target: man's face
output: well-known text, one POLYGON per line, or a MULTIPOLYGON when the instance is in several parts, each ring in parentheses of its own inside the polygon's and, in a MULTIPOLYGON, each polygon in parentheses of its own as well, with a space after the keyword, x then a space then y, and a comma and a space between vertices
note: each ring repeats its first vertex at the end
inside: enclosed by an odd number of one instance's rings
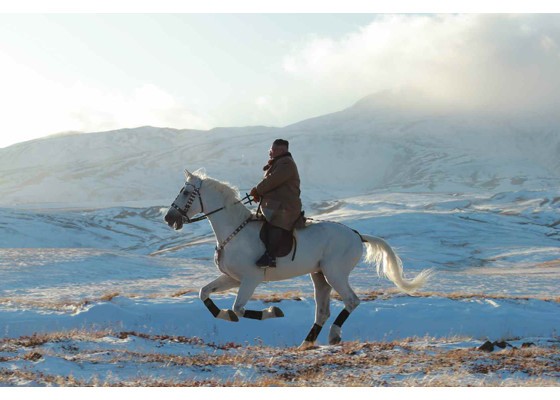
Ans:
POLYGON ((287 150, 286 146, 279 145, 275 145, 273 144, 270 149, 269 152, 269 154, 270 158, 274 158, 283 154, 287 152, 287 150))

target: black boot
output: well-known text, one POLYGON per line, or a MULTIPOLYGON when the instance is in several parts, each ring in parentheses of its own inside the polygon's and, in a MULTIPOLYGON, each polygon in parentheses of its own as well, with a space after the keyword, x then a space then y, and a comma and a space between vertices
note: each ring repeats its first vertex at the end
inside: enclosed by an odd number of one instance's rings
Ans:
POLYGON ((281 228, 277 228, 266 221, 265 222, 260 233, 260 237, 263 242, 265 246, 266 251, 256 262, 256 266, 263 268, 272 267, 276 267, 276 252, 277 242, 279 241, 278 234, 278 230, 281 230, 281 228))
POLYGON ((276 267, 276 258, 269 255, 268 251, 267 251, 256 261, 256 265, 262 268, 271 267, 276 267))

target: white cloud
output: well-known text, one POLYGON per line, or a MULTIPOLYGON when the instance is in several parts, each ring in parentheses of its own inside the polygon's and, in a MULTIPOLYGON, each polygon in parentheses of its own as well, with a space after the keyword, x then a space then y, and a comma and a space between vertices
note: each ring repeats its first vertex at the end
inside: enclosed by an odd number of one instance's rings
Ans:
POLYGON ((267 106, 270 102, 270 96, 264 95, 260 96, 259 95, 255 101, 255 105, 260 109, 267 107, 267 106))
MULTIPOLYGON (((277 74, 279 54, 262 60, 257 80, 249 82, 236 79, 236 67, 228 73, 212 75, 210 82, 201 78, 177 79, 176 93, 185 93, 190 97, 185 100, 165 90, 173 79, 134 84, 142 73, 124 82, 96 77, 84 70, 76 76, 73 69, 56 69, 57 62, 65 58, 60 54, 53 64, 44 60, 35 52, 26 52, 18 46, 0 48, 0 108, 2 112, 0 146, 62 131, 96 131, 146 125, 207 129, 217 126, 237 126, 260 124, 281 126, 342 109, 364 96, 381 91, 398 91, 410 88, 427 93, 440 104, 455 109, 469 109, 511 112, 543 110, 556 112, 560 105, 560 17, 556 14, 473 14, 407 15, 378 15, 372 23, 342 37, 308 36, 283 58, 283 73, 277 74), (197 81, 185 89, 185 80, 197 81), (193 104, 195 97, 201 100, 193 104)), ((202 56, 198 61, 201 65, 213 65, 202 56)), ((245 59, 246 65, 258 65, 245 59)), ((274 51, 284 51, 284 44, 274 51)))
POLYGON ((301 82, 309 82, 331 96, 337 93, 355 93, 356 99, 373 92, 411 88, 427 93, 442 104, 455 108, 511 112, 543 110, 555 111, 560 103, 560 19, 559 15, 521 14, 513 15, 491 14, 474 14, 458 15, 447 14, 443 15, 382 15, 358 31, 338 39, 313 37, 293 50, 284 60, 284 71, 301 82))
POLYGON ((268 125, 282 125, 285 115, 289 113, 290 108, 288 102, 288 97, 281 95, 275 95, 267 94, 257 96, 254 101, 254 106, 249 110, 245 110, 245 114, 249 117, 247 119, 250 124, 258 125, 263 124, 263 120, 268 125))
POLYGON ((55 82, 41 75, 34 70, 32 65, 22 65, 0 53, 0 63, 2 70, 0 77, 0 107, 3 111, 2 124, 2 134, 0 138, 0 148, 14 143, 64 131, 80 131, 89 132, 149 125, 167 127, 199 129, 207 129, 211 128, 202 117, 194 113, 179 100, 156 85, 148 82, 128 91, 122 88, 108 88, 82 82, 76 82, 71 85, 55 82))
POLYGON ((80 128, 76 130, 93 131, 103 129, 111 129, 119 127, 134 127, 142 125, 147 125, 197 129, 205 129, 210 128, 202 119, 193 113, 177 99, 154 84, 145 84, 128 92, 101 89, 85 85, 80 83, 71 88, 68 94, 73 97, 79 99, 76 104, 67 103, 64 109, 68 111, 71 124, 80 128))

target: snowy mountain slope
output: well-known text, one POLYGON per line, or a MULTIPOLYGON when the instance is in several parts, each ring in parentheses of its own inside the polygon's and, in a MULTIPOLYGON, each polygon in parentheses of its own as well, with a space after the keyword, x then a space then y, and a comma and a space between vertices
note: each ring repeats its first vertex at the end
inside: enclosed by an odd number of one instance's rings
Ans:
MULTIPOLYGON (((306 207, 306 214, 319 219, 341 222, 358 231, 386 239, 402 258, 406 273, 413 276, 424 268, 432 267, 441 272, 429 285, 427 291, 501 294, 506 286, 508 293, 522 296, 557 297, 560 280, 560 218, 560 197, 557 191, 522 191, 497 194, 455 195, 432 193, 391 193, 348 197, 339 204, 309 203, 306 207), (509 282, 513 275, 516 282, 509 282)), ((134 274, 135 266, 150 266, 157 270, 164 266, 175 265, 191 278, 196 277, 196 282, 183 282, 183 288, 198 290, 198 285, 215 277, 217 272, 213 259, 215 239, 209 223, 205 221, 185 226, 181 231, 173 231, 162 220, 168 206, 143 208, 120 207, 92 210, 26 210, 0 209, 0 271, 9 275, 21 273, 29 279, 35 278, 27 272, 40 266, 56 270, 58 263, 63 262, 73 274, 86 273, 93 264, 98 275, 115 287, 119 287, 114 275, 117 271, 134 274)), ((374 268, 360 264, 351 275, 351 284, 360 291, 366 291, 378 286, 391 287, 390 282, 378 279, 374 268)), ((268 286, 287 291, 297 289, 310 294, 312 289, 308 276, 268 286)))
MULTIPOLYGON (((328 366, 320 354, 344 355, 345 347, 327 345, 327 328, 318 336, 319 349, 296 353, 292 347, 300 344, 314 321, 313 285, 308 276, 259 285, 248 307, 259 310, 274 305, 284 310, 285 318, 260 321, 246 319, 233 323, 214 318, 198 298, 197 291, 220 274, 213 263, 214 239, 208 222, 185 226, 181 231, 173 231, 161 220, 166 207, 133 208, 118 207, 94 210, 17 210, 0 207, 0 333, 0 385, 50 385, 54 376, 63 384, 87 385, 110 384, 149 385, 156 377, 166 384, 192 384, 212 379, 222 382, 241 376, 243 381, 285 375, 277 366, 282 358, 274 353, 290 354, 289 363, 299 365, 306 356, 328 366), (231 367, 213 359, 220 345, 234 354, 252 354, 249 365, 236 360, 231 367), (267 354, 267 364, 261 369, 253 356, 256 351, 267 354), (205 352, 212 356, 200 368, 205 352)), ((395 339, 414 348, 395 349, 394 360, 401 360, 406 353, 411 366, 433 359, 435 348, 447 348, 443 370, 429 365, 411 376, 429 379, 428 386, 436 377, 448 385, 462 386, 501 383, 507 375, 518 385, 528 385, 528 379, 539 375, 549 385, 558 386, 558 328, 560 321, 560 222, 558 218, 560 199, 557 189, 493 194, 391 193, 345 197, 343 202, 310 202, 309 213, 385 238, 402 257, 406 276, 413 276, 429 265, 438 271, 417 296, 400 295, 389 281, 378 278, 373 267, 358 263, 349 280, 362 301, 343 328, 343 346, 376 346, 387 350, 395 339), (544 365, 536 373, 524 362, 511 364, 524 342, 530 344, 544 365), (487 354, 476 349, 486 341, 507 341, 510 347, 487 354), (507 359, 495 373, 479 372, 480 365, 495 365, 499 355, 507 359), (469 350, 471 362, 463 357, 450 367, 448 354, 469 350)), ((367 370, 365 385, 399 385, 411 375, 392 363, 378 363, 379 373, 367 370), (380 373, 382 380, 372 379, 380 373)), ((346 360, 359 360, 356 364, 343 363, 350 376, 364 371, 363 361, 352 351, 346 360)), ((212 295, 220 309, 232 307, 234 292, 212 295)), ((343 308, 343 303, 333 297, 328 327, 343 308)), ((318 384, 348 385, 347 380, 336 381, 331 373, 318 384)), ((521 353, 522 360, 529 360, 532 353, 521 353)))
MULTIPOLYGON (((213 262, 215 238, 206 220, 174 232, 162 219, 183 181, 183 169, 205 167, 211 177, 231 182, 245 191, 260 178, 270 142, 279 136, 289 139, 302 176, 304 205, 308 216, 343 223, 361 232, 385 238, 401 257, 407 278, 431 266, 437 273, 415 298, 397 293, 390 281, 379 278, 372 267, 359 262, 349 281, 363 302, 344 326, 343 340, 387 349, 387 341, 403 339, 390 356, 402 361, 401 345, 412 358, 406 365, 422 365, 422 359, 433 359, 434 347, 470 352, 472 362, 461 361, 436 373, 430 364, 424 372, 378 363, 380 379, 359 381, 371 385, 399 384, 411 377, 429 385, 436 377, 449 386, 501 383, 506 375, 522 386, 535 376, 545 376, 547 384, 558 385, 558 336, 560 289, 560 174, 558 129, 543 120, 519 123, 464 115, 435 115, 424 111, 406 112, 390 101, 373 96, 343 111, 281 128, 218 128, 207 132, 146 127, 108 132, 57 136, 0 149, 0 333, 0 386, 70 384, 148 384, 161 377, 164 383, 224 381, 286 375, 284 370, 271 370, 269 360, 280 360, 274 353, 283 352, 290 364, 300 365, 307 355, 323 364, 322 354, 341 355, 346 347, 326 346, 328 329, 322 331, 319 348, 295 357, 288 347, 299 344, 314 321, 313 285, 308 276, 259 285, 249 306, 261 310, 277 298, 287 317, 277 320, 228 322, 213 318, 196 295, 199 289, 220 274, 213 262), (271 352, 262 367, 251 358, 251 365, 208 365, 201 369, 195 358, 199 352, 216 352, 215 342, 252 357, 254 350, 271 352), (506 340, 518 347, 529 342, 536 349, 504 349, 508 363, 494 371, 496 352, 487 355, 476 348, 485 341, 506 340), (538 354, 543 366, 534 370, 510 363, 513 354, 538 354), (153 356, 163 352, 169 357, 155 360, 153 356)), ((233 292, 213 296, 219 308, 232 306, 233 292)), ((344 305, 333 297, 330 325, 344 305)), ((360 360, 348 373, 353 376, 365 370, 360 360)), ((361 360, 361 350, 349 352, 348 359, 361 360)))
MULTIPOLYGON (((149 201, 159 197, 166 198, 175 195, 182 180, 184 167, 203 164, 207 158, 222 160, 223 149, 220 145, 223 134, 220 129, 208 132, 143 127, 109 132, 73 135, 43 139, 22 143, 0 150, 0 162, 2 174, 0 185, 3 205, 62 203, 66 206, 73 204, 80 206, 93 206, 119 204, 126 202, 149 201)), ((254 135, 255 129, 249 128, 238 134, 233 130, 227 132, 227 137, 254 135)))
POLYGON ((326 144, 320 149, 328 149, 312 157, 312 162, 328 168, 328 175, 343 179, 350 172, 369 185, 364 188, 400 190, 410 188, 416 191, 433 191, 511 190, 556 185, 560 176, 560 133, 559 126, 548 119, 506 120, 496 117, 449 113, 443 115, 427 111, 405 109, 392 103, 393 99, 383 100, 374 95, 363 99, 350 108, 337 113, 305 121, 284 129, 294 135, 298 148, 303 148, 310 157, 308 136, 321 132, 320 141, 326 144))
POLYGON ((560 132, 556 125, 544 120, 518 122, 464 115, 438 115, 425 111, 409 111, 392 105, 390 101, 371 95, 345 110, 281 128, 254 127, 242 128, 219 128, 208 131, 181 130, 147 127, 97 133, 58 136, 22 143, 0 150, 0 206, 9 206, 46 204, 83 207, 162 204, 177 193, 181 183, 183 169, 205 167, 211 176, 229 182, 246 191, 260 179, 270 143, 277 137, 287 138, 292 143, 291 150, 298 163, 302 180, 304 198, 308 200, 332 199, 344 193, 357 195, 376 190, 439 191, 456 192, 484 190, 503 191, 557 186, 560 179, 560 132))

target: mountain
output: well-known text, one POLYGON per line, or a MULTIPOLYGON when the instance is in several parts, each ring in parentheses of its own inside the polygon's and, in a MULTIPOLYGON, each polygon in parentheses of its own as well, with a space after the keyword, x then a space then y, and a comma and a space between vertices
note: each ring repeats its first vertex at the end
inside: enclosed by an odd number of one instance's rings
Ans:
MULTIPOLYGON (((143 127, 106 132, 51 137, 22 143, 0 150, 0 205, 37 204, 60 204, 80 206, 105 206, 143 202, 151 203, 153 199, 168 199, 176 194, 182 181, 184 168, 194 170, 207 164, 209 159, 221 166, 225 163, 224 154, 234 162, 240 157, 227 154, 227 148, 233 146, 228 141, 244 142, 260 132, 260 128, 232 129, 216 129, 209 131, 180 130, 165 128, 143 127)), ((214 172, 219 176, 221 167, 214 172)))
POLYGON ((262 177, 262 167, 267 161, 269 146, 274 139, 282 137, 291 141, 290 149, 299 166, 304 199, 332 199, 341 194, 362 194, 378 190, 463 192, 468 191, 500 191, 557 187, 560 180, 560 132, 557 125, 544 119, 519 120, 452 112, 435 112, 429 107, 412 107, 424 101, 415 93, 370 95, 345 110, 307 120, 281 128, 260 127, 220 128, 204 131, 149 127, 83 134, 65 134, 17 144, 0 150, 0 206, 25 206, 38 205, 90 207, 167 204, 174 198, 182 183, 184 169, 194 170, 204 166, 210 176, 236 185, 243 191, 247 191, 262 177), (407 96, 407 102, 398 101, 401 96, 407 96))

